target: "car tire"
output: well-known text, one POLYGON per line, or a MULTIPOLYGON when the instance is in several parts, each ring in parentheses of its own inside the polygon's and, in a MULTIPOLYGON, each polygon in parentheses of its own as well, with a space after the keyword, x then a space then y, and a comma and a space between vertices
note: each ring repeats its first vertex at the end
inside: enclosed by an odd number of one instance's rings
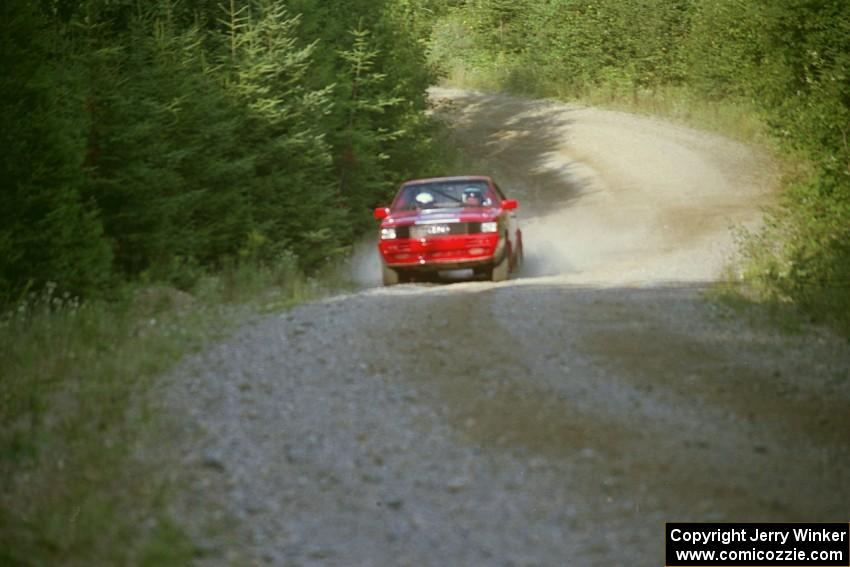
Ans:
POLYGON ((401 281, 401 277, 399 273, 394 269, 388 267, 384 265, 382 268, 382 280, 384 286, 390 286, 399 284, 401 281))
POLYGON ((518 241, 517 251, 515 255, 514 262, 511 272, 516 273, 521 269, 524 263, 524 250, 523 245, 521 240, 518 241))
POLYGON ((509 275, 511 261, 510 260, 512 252, 510 247, 510 243, 508 243, 504 254, 498 264, 492 267, 490 274, 490 280, 494 282, 499 282, 507 280, 509 275))

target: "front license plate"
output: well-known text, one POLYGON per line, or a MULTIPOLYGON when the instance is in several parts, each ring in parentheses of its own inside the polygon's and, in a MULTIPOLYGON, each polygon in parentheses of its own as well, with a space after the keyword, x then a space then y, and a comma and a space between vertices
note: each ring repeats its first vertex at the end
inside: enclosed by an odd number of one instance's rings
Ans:
POLYGON ((450 234, 451 230, 450 226, 447 224, 431 224, 427 225, 416 225, 411 228, 411 238, 423 238, 450 234))

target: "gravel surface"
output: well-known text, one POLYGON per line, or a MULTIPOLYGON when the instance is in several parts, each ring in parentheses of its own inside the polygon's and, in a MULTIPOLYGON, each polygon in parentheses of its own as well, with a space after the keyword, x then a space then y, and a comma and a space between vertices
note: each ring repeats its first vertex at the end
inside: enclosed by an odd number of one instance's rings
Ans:
MULTIPOLYGON (((228 340, 186 360, 163 381, 161 398, 174 420, 175 477, 188 487, 172 507, 202 547, 202 565, 662 565, 664 521, 846 521, 850 515, 850 347, 819 328, 791 336, 702 299, 705 290, 731 252, 730 224, 755 224, 775 181, 770 159, 731 141, 653 120, 619 113, 459 91, 435 90, 433 95, 456 128, 458 141, 502 178, 509 194, 520 198, 528 262, 521 276, 500 284, 467 281, 371 288, 307 305, 246 325, 228 340)), ((365 251, 357 267, 365 284, 377 281, 375 255, 365 251)))

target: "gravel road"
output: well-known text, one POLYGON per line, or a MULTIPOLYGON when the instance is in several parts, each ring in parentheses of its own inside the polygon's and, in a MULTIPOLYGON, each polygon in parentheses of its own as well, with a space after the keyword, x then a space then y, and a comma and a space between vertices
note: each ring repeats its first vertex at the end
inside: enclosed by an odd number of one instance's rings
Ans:
POLYGON ((222 343, 187 359, 163 382, 162 399, 174 420, 175 477, 189 486, 172 508, 202 545, 201 565, 514 565, 662 565, 664 521, 848 521, 850 511, 850 345, 820 328, 789 336, 703 299, 733 249, 731 225, 755 225, 776 181, 771 159, 734 142, 652 119, 610 111, 435 88, 438 111, 451 120, 459 143, 519 201, 528 261, 520 276, 501 284, 467 281, 379 288, 376 255, 364 252, 356 264, 365 288, 253 322, 222 343))

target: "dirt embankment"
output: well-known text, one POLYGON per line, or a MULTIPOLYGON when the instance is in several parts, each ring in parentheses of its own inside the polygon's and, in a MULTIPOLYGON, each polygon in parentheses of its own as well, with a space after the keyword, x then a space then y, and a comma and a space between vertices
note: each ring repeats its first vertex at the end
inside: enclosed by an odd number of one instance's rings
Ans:
POLYGON ((458 91, 434 90, 441 111, 452 118, 458 141, 520 201, 529 264, 519 278, 500 284, 480 282, 375 288, 302 307, 242 329, 232 339, 188 360, 163 384, 163 399, 180 429, 181 477, 191 487, 173 507, 204 546, 203 564, 262 563, 285 565, 660 565, 663 521, 846 521, 850 513, 850 413, 850 348, 821 330, 790 337, 702 300, 702 292, 732 251, 731 224, 755 223, 774 181, 770 159, 736 143, 662 122, 620 113, 458 91))

